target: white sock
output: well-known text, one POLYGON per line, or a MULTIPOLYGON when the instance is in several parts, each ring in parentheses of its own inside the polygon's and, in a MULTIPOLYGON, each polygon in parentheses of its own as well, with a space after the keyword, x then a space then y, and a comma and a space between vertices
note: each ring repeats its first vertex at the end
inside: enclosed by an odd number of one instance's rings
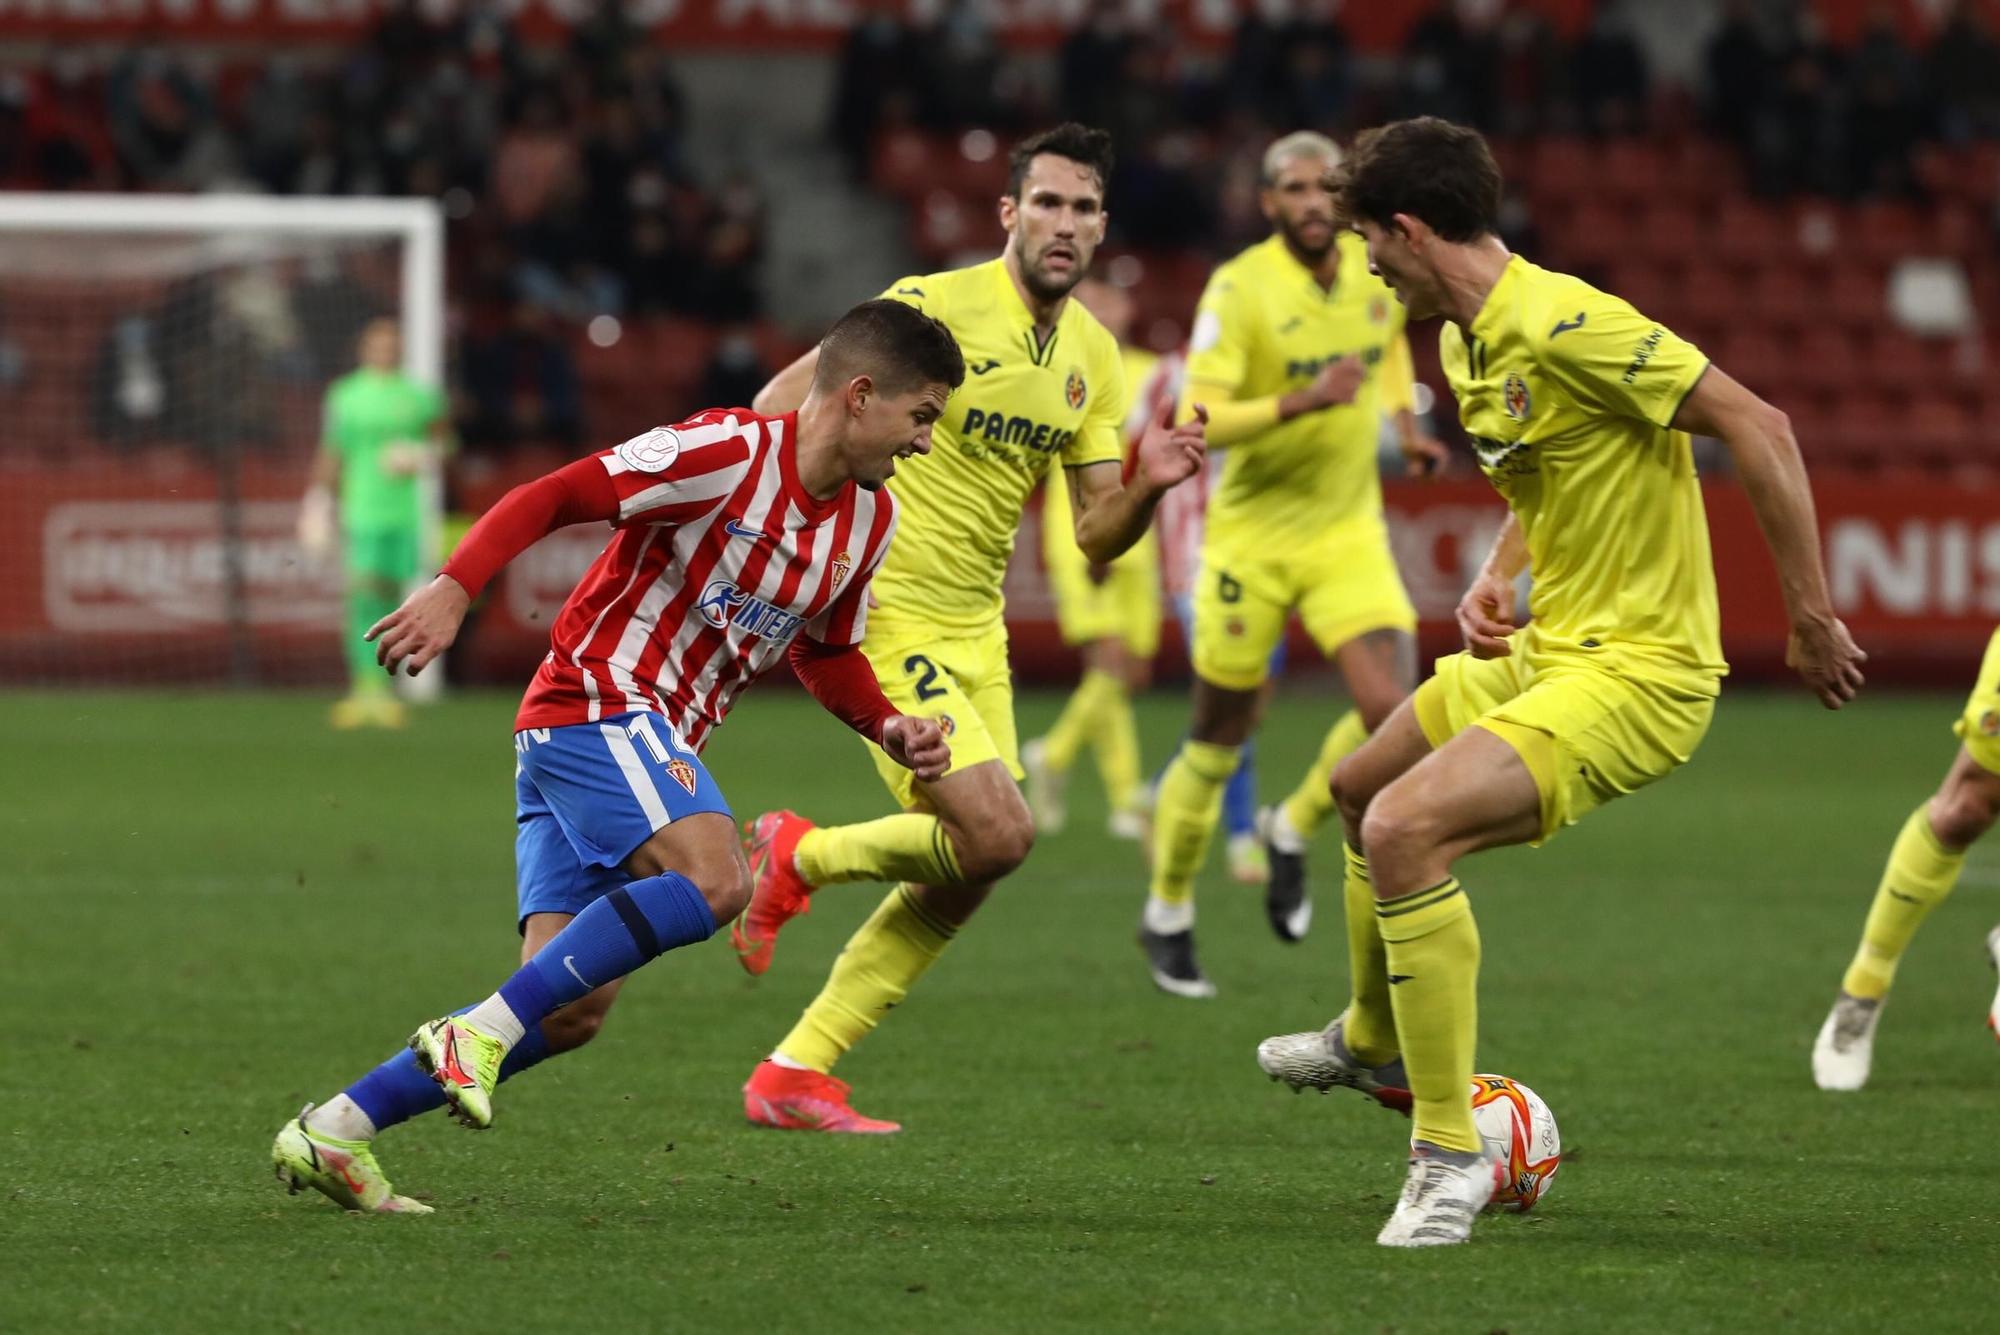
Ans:
POLYGON ((1286 814, 1286 806, 1281 803, 1271 809, 1267 830, 1269 841, 1279 852, 1291 855, 1303 855, 1307 850, 1307 841, 1293 827, 1286 814))
POLYGON ((1156 896, 1148 895, 1143 914, 1143 924, 1147 931, 1162 935, 1172 935, 1191 930, 1195 917, 1194 903, 1192 899, 1179 903, 1171 903, 1156 896))
POLYGON ((371 1140, 376 1133, 376 1127, 364 1111, 347 1094, 341 1093, 323 1105, 314 1108, 302 1119, 310 1130, 341 1140, 358 1141, 371 1140))
POLYGON ((781 1068, 801 1071, 813 1069, 805 1064, 785 1054, 781 1051, 775 1050, 769 1054, 768 1060, 781 1068))
POLYGON ((497 992, 461 1017, 466 1021, 484 1032, 497 1038, 509 1049, 520 1042, 525 1033, 525 1026, 497 992))

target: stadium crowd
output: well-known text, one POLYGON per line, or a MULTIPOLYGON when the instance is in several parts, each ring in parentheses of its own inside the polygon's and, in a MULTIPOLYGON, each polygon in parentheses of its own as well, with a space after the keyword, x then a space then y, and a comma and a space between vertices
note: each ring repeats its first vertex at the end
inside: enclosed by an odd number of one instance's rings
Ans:
MULTIPOLYGON (((301 50, 246 64, 150 44, 105 59, 65 49, 0 68, 0 188, 177 191, 240 188, 283 194, 417 194, 441 199, 450 218, 458 428, 470 447, 584 439, 587 413, 578 358, 589 319, 675 317, 733 329, 771 314, 761 283, 767 200, 750 170, 702 180, 685 151, 693 110, 665 52, 630 24, 617 0, 605 0, 556 47, 527 44, 497 10, 469 5, 445 18, 405 0, 346 51, 301 50)), ((893 130, 949 134, 976 127, 1002 137, 1065 117, 1111 128, 1121 154, 1112 189, 1115 247, 1220 255, 1261 235, 1253 164, 1272 134, 1307 124, 1341 134, 1385 118, 1436 112, 1513 141, 1545 135, 1609 138, 1705 131, 1733 145, 1759 194, 1921 199, 1918 146, 2000 137, 2000 40, 1981 3, 1949 4, 1922 41, 1912 41, 1888 4, 1877 6, 1857 41, 1839 47, 1824 38, 1804 0, 1729 0, 1706 41, 1699 90, 1660 80, 1627 0, 1603 0, 1584 29, 1566 36, 1533 7, 1504 0, 1450 0, 1415 24, 1394 60, 1354 49, 1332 4, 1274 23, 1253 5, 1225 49, 1199 49, 1102 1, 1053 53, 1009 46, 970 0, 954 0, 925 22, 905 22, 876 6, 841 50, 827 132, 859 182, 869 180, 874 148, 893 130)), ((714 373, 748 381, 759 371, 739 335, 714 373)), ((1524 197, 1510 204, 1511 241, 1533 244, 1534 222, 1524 197)), ((21 362, 0 344, 0 378, 21 362)))

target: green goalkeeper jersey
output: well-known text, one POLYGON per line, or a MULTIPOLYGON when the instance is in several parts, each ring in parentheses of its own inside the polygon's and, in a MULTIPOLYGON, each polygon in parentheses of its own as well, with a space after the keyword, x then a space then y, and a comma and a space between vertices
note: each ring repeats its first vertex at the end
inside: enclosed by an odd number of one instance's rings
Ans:
POLYGON ((383 453, 395 444, 426 443, 446 407, 441 393, 402 374, 362 368, 343 376, 330 387, 325 398, 323 436, 341 457, 340 505, 344 527, 350 531, 393 529, 414 526, 418 520, 417 478, 390 474, 383 466, 383 453))

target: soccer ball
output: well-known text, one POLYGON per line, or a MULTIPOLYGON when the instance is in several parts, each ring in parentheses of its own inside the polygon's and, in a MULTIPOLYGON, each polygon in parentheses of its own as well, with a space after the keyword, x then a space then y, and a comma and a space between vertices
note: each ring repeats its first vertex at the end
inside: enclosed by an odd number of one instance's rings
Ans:
POLYGON ((1486 1208, 1526 1212, 1546 1192, 1561 1163, 1561 1145, 1555 1117, 1541 1098, 1529 1087, 1503 1075, 1477 1074, 1472 1079, 1472 1097, 1475 1125, 1488 1149, 1506 1165, 1507 1181, 1495 1193, 1486 1208))

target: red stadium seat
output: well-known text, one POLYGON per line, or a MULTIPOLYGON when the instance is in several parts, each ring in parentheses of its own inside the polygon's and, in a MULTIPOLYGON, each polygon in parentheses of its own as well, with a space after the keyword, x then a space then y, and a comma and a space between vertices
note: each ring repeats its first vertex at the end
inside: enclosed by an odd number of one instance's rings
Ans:
POLYGON ((1660 259, 1683 259, 1700 251, 1706 244, 1707 234, 1694 207, 1675 203, 1661 203, 1651 207, 1645 212, 1637 234, 1638 248, 1641 253, 1660 259))
POLYGON ((1791 380, 1791 355, 1781 340, 1763 331, 1745 327, 1738 329, 1727 336, 1719 349, 1712 354, 1729 374, 1755 391, 1768 397, 1778 392, 1775 387, 1791 380))
POLYGON ((1761 322, 1790 327, 1801 327, 1813 322, 1813 317, 1821 303, 1819 294, 1810 281, 1806 270, 1791 263, 1774 263, 1758 271, 1749 288, 1750 315, 1761 322))
POLYGON ((1712 233, 1716 254, 1732 262, 1748 265, 1759 265, 1784 261, 1796 256, 1798 249, 1797 235, 1789 217, 1778 208, 1748 199, 1733 199, 1722 202, 1718 208, 1712 233))
POLYGON ((1838 325, 1822 323, 1806 327, 1791 345, 1793 349, 1793 379, 1819 397, 1842 393, 1865 379, 1865 365, 1855 339, 1838 325))
POLYGON ((1823 311, 1831 318, 1854 327, 1869 328, 1881 325, 1887 318, 1886 290, 1881 274, 1871 266, 1844 259, 1834 269, 1823 298, 1823 311))
POLYGON ((1621 139, 1608 144, 1599 154, 1589 188, 1629 201, 1647 204, 1662 198, 1684 199, 1688 196, 1676 180, 1673 165, 1661 149, 1643 140, 1621 139))

